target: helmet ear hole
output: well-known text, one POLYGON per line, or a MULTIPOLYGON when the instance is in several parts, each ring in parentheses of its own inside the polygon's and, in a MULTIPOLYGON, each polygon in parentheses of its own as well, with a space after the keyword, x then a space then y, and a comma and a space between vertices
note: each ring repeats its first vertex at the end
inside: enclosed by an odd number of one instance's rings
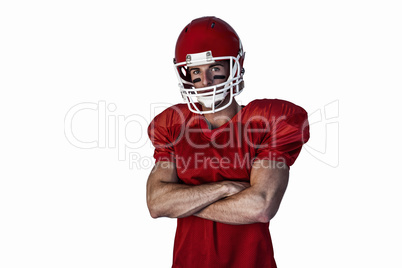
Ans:
POLYGON ((178 68, 179 70, 180 77, 184 80, 190 82, 191 76, 190 78, 190 74, 191 73, 187 72, 187 68, 184 66, 182 66, 178 68))
POLYGON ((186 67, 180 67, 180 76, 184 78, 185 77, 187 76, 187 72, 185 68, 186 67))

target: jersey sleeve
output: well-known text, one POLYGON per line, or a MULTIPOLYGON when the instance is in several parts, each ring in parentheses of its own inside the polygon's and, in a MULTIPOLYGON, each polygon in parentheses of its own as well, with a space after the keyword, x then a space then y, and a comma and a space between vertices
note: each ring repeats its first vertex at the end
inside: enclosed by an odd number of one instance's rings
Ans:
POLYGON ((155 162, 164 161, 175 162, 175 155, 173 143, 172 138, 170 134, 168 121, 165 114, 160 114, 154 118, 148 127, 148 135, 154 147, 154 154, 155 162))
POLYGON ((304 109, 291 103, 285 102, 278 106, 280 107, 273 107, 268 120, 269 124, 268 131, 264 132, 260 145, 256 152, 256 158, 261 159, 268 159, 274 161, 284 162, 289 166, 293 165, 299 154, 302 148, 303 144, 307 142, 309 138, 309 126, 307 113, 304 109))

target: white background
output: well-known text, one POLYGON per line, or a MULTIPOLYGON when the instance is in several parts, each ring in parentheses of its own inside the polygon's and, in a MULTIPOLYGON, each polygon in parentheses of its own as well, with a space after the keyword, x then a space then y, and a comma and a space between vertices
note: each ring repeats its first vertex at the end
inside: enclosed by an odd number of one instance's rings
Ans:
POLYGON ((402 267, 400 255, 402 241, 400 153, 401 120, 400 101, 402 61, 401 8, 398 1, 200 1, 1 1, 0 9, 0 267, 170 267, 176 220, 168 219, 152 219, 148 213, 145 201, 145 184, 151 165, 153 149, 146 135, 146 126, 163 103, 173 104, 181 101, 172 64, 175 43, 180 30, 195 17, 214 15, 229 22, 241 37, 246 53, 245 91, 237 98, 243 105, 256 98, 282 98, 303 106, 312 116, 311 139, 292 168, 290 184, 278 214, 270 223, 277 263, 280 268, 307 267, 311 268, 352 267, 402 267), (91 103, 100 109, 82 111, 66 124, 70 109, 82 103, 91 103), (97 148, 83 149, 67 137, 70 130, 79 141, 98 141, 97 148), (99 116, 103 104, 108 109, 99 116))

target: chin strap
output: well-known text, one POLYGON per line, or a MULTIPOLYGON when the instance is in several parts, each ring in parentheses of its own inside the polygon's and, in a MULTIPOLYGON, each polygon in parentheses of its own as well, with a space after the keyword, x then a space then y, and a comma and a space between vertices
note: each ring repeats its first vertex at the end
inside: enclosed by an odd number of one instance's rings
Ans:
POLYGON ((215 103, 214 109, 215 107, 214 111, 216 108, 220 108, 218 107, 223 103, 225 99, 221 100, 218 104, 215 103))

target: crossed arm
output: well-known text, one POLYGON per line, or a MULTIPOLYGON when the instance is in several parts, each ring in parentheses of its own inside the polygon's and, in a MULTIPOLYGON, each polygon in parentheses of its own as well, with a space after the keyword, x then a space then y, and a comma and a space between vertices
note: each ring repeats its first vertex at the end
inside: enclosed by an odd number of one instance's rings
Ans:
POLYGON ((148 179, 147 186, 147 203, 150 213, 153 218, 164 217, 179 218, 192 215, 219 222, 230 224, 246 224, 260 222, 268 222, 273 218, 277 211, 288 184, 289 170, 287 166, 283 163, 266 160, 259 160, 254 162, 250 177, 250 183, 226 180, 222 181, 194 186, 179 184, 174 163, 166 162, 157 162, 148 179))

